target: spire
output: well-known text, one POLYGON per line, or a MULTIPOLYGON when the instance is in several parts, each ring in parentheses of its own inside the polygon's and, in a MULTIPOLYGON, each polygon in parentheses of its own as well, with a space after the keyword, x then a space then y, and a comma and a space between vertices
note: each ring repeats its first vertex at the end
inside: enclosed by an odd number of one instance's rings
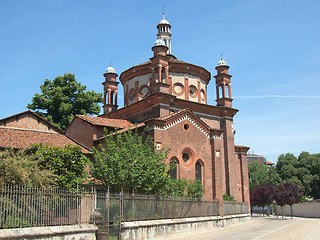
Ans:
POLYGON ((167 53, 167 54, 171 54, 171 35, 170 30, 171 26, 169 22, 165 19, 164 4, 163 6, 163 19, 159 22, 157 26, 158 32, 157 36, 164 41, 166 47, 168 48, 167 53))
POLYGON ((164 5, 163 3, 163 20, 165 20, 164 5))

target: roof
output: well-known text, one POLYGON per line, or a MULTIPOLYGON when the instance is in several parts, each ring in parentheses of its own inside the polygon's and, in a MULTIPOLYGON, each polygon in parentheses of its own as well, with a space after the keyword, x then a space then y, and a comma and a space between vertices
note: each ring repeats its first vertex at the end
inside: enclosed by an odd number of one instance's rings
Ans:
MULTIPOLYGON (((134 129, 139 128, 145 126, 145 123, 138 123, 140 124, 135 124, 131 126, 127 127, 116 132, 111 133, 111 135, 113 135, 119 133, 125 132, 129 130, 130 128, 131 130, 134 129)), ((98 138, 93 140, 94 142, 98 142, 102 140, 104 140, 105 136, 98 138)))
POLYGON ((48 126, 49 126, 57 132, 62 133, 64 132, 55 125, 42 117, 34 112, 30 110, 29 110, 22 112, 2 119, 0 119, 0 122, 5 122, 13 118, 18 118, 19 116, 26 115, 32 115, 36 118, 37 118, 42 121, 48 126))
POLYGON ((275 163, 268 161, 266 161, 266 164, 269 165, 275 165, 275 163))
POLYGON ((77 117, 89 123, 89 124, 97 126, 110 127, 116 128, 117 127, 122 129, 130 126, 134 126, 135 125, 126 120, 118 119, 114 119, 99 117, 95 117, 83 115, 78 115, 74 116, 77 117))
POLYGON ((63 147, 68 144, 73 145, 80 146, 83 153, 91 153, 89 151, 78 144, 63 134, 56 132, 52 132, 35 130, 25 129, 21 129, 9 127, 0 127, 0 148, 9 148, 9 147, 18 149, 25 148, 32 144, 43 143, 41 144, 63 147))

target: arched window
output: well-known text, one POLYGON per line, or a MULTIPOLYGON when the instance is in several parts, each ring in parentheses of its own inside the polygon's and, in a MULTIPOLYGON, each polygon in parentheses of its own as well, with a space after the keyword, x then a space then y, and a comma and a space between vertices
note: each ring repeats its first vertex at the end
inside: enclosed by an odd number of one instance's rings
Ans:
POLYGON ((226 94, 225 92, 226 98, 230 98, 229 93, 229 85, 226 85, 226 90, 225 88, 226 94))
POLYGON ((174 165, 175 167, 171 170, 170 174, 170 178, 173 179, 177 179, 178 177, 178 170, 179 164, 178 160, 174 157, 172 158, 171 158, 170 162, 170 166, 174 165))
POLYGON ((218 87, 219 95, 219 99, 223 98, 223 87, 221 85, 218 87))
POLYGON ((202 166, 200 162, 198 161, 197 160, 195 167, 195 179, 200 181, 201 184, 202 182, 202 166))
POLYGON ((112 90, 110 96, 110 102, 111 100, 110 104, 113 105, 114 103, 114 93, 112 90))

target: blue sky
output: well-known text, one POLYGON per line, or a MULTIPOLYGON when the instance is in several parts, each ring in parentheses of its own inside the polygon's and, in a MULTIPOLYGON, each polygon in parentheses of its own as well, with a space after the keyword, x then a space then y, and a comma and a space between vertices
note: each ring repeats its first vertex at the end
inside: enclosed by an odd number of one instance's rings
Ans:
MULTIPOLYGON (((280 154, 290 152, 296 155, 303 151, 318 153, 320 148, 320 27, 320 1, 296 1, 254 0, 230 1, 150 1, 146 0, 118 1, 96 0, 91 1, 77 0, 14 0, 8 1, 0 0, 0 119, 24 111, 45 79, 51 79, 69 72, 75 73, 77 80, 91 90, 102 92, 103 74, 111 61, 118 74, 130 67, 146 61, 152 56, 151 48, 156 38, 156 26, 162 17, 162 4, 165 5, 166 19, 172 24, 172 52, 178 59, 202 66, 215 75, 215 67, 222 54, 230 66, 229 73, 233 75, 232 82, 233 106, 240 110, 234 119, 236 144, 250 146, 253 153, 265 155, 269 161, 275 161, 280 154)), ((215 106, 215 85, 213 79, 208 86, 208 103, 215 106)), ((123 93, 121 87, 119 101, 123 107, 123 93)))

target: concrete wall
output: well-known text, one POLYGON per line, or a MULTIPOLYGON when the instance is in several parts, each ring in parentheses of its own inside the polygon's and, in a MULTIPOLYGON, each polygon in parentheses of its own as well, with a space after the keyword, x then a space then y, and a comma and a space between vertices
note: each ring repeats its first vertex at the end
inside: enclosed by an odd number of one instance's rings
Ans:
POLYGON ((96 232, 98 229, 97 227, 91 224, 80 224, 82 225, 62 226, 36 227, 32 228, 26 228, 4 229, 0 230, 0 239, 31 239, 36 240, 38 239, 45 240, 96 240, 96 232))
MULTIPOLYGON (((292 206, 293 216, 304 217, 320 218, 320 201, 316 201, 318 202, 310 202, 295 204, 292 206)), ((290 216, 291 216, 291 210, 289 205, 287 205, 283 207, 283 215, 290 216)), ((278 215, 282 215, 282 211, 280 206, 277 206, 276 208, 276 212, 278 215)))
POLYGON ((209 229, 215 228, 219 228, 242 222, 249 221, 251 217, 250 214, 240 214, 238 215, 233 215, 222 217, 217 216, 213 217, 186 218, 180 219, 175 219, 167 220, 169 219, 160 220, 146 221, 128 222, 124 222, 122 225, 121 240, 145 240, 149 239, 160 240, 162 239, 167 240, 171 235, 175 235, 180 233, 184 234, 188 232, 199 231, 205 231, 209 229))

